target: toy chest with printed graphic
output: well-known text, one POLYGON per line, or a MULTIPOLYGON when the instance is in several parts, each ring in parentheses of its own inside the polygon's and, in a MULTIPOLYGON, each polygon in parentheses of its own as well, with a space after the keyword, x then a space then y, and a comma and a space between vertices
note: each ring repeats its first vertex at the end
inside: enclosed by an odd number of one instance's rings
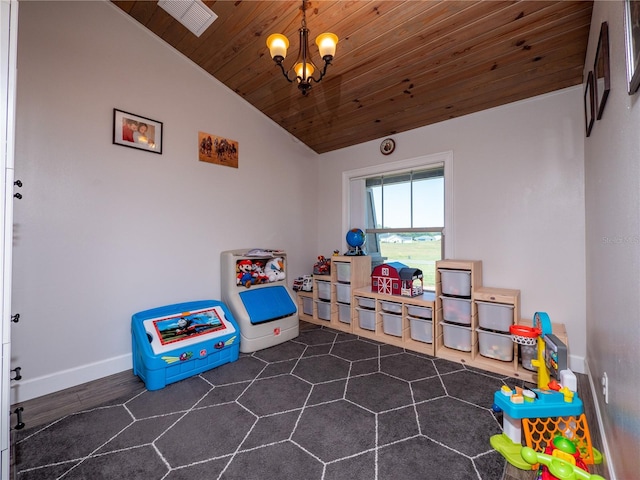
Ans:
POLYGON ((204 300, 165 306, 137 313, 132 316, 132 338, 133 372, 143 380, 148 390, 158 390, 169 384, 203 372, 238 359, 239 355, 240 334, 236 321, 224 303, 216 300, 204 300))

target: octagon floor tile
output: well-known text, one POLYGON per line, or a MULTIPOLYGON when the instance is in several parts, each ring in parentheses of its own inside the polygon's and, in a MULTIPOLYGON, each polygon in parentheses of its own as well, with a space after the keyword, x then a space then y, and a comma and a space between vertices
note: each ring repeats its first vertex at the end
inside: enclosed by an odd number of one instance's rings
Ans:
POLYGON ((259 419, 240 447, 244 450, 249 449, 289 439, 300 415, 300 410, 262 417, 259 419))
POLYGON ((174 413, 169 415, 136 421, 98 450, 96 453, 105 453, 145 444, 151 443, 183 415, 183 413, 174 413))
POLYGON ((411 381, 431 377, 438 374, 433 364, 432 360, 406 353, 400 354, 387 356, 380 359, 381 371, 387 373, 396 377, 411 381))
POLYGON ((484 455, 474 458, 473 461, 479 473, 482 480, 491 480, 504 478, 505 465, 504 457, 497 451, 493 450, 484 455))
POLYGON ((172 470, 164 480, 183 480, 206 479, 217 479, 222 471, 230 461, 230 457, 223 457, 223 458, 211 460, 206 462, 201 462, 172 470))
POLYGON ((325 474, 322 480, 371 480, 376 478, 375 469, 375 452, 370 451, 359 455, 332 462, 326 466, 325 474))
POLYGON ((378 480, 396 480, 400 479, 407 480, 445 480, 460 479, 469 480, 477 478, 472 462, 467 458, 423 437, 415 438, 380 448, 378 456, 378 480))
POLYGON ((36 469, 23 471, 17 474, 17 480, 48 480, 60 478, 67 478, 62 476, 82 461, 80 460, 76 460, 72 462, 58 463, 41 467, 36 469))
POLYGON ((259 416, 282 412, 303 407, 311 389, 311 384, 291 375, 283 375, 281 376, 257 380, 251 384, 238 400, 239 403, 244 406, 252 412, 259 416))
POLYGON ((374 359, 360 360, 352 362, 352 367, 350 372, 350 376, 352 377, 365 374, 376 373, 380 371, 379 364, 379 358, 374 359))
POLYGON ((492 435, 501 433, 502 431, 497 421, 490 411, 450 397, 446 397, 426 402, 416 406, 422 434, 469 456, 474 456, 492 450, 488 440, 492 435))
POLYGON ((302 356, 305 357, 317 356, 327 354, 330 352, 333 345, 331 342, 326 344, 316 345, 307 346, 305 351, 302 356))
POLYGON ((416 411, 413 406, 409 406, 398 409, 378 414, 378 445, 381 446, 391 443, 410 438, 420 433, 416 411))
POLYGON ((375 447, 375 416, 355 405, 342 400, 317 406, 305 408, 291 439, 324 461, 327 462, 357 454, 375 447))
POLYGON ((307 402, 307 405, 315 405, 344 398, 345 391, 347 380, 345 379, 333 381, 313 385, 312 391, 307 402))
POLYGON ((213 369, 200 374, 204 378, 214 385, 222 385, 255 379, 262 371, 267 366, 265 362, 253 357, 245 356, 241 356, 237 361, 225 364, 213 369))
POLYGON ((413 403, 410 386, 408 382, 399 380, 382 373, 375 373, 370 375, 366 375, 350 379, 347 385, 347 390, 345 398, 357 404, 374 412, 380 412, 409 405, 413 403))
POLYGON ((331 331, 324 329, 312 329, 314 330, 305 331, 301 332, 297 338, 294 341, 298 343, 311 346, 311 345, 330 344, 334 343, 337 337, 337 332, 331 331))
POLYGON ((440 376, 430 378, 411 382, 411 385, 415 402, 418 403, 426 400, 430 400, 447 394, 442 384, 440 376))
POLYGON ((136 419, 140 419, 187 410, 191 408, 212 389, 211 385, 198 376, 194 376, 175 383, 170 384, 162 389, 154 391, 147 391, 135 398, 129 401, 126 405, 136 419))
POLYGON ((259 449, 237 453, 220 478, 224 480, 263 480, 267 479, 288 480, 313 480, 322 478, 323 465, 307 453, 292 443, 287 441, 259 449))
POLYGON ((65 475, 63 479, 76 480, 81 480, 101 478, 109 479, 142 478, 149 480, 161 480, 169 469, 151 446, 147 445, 139 448, 125 450, 89 458, 65 475))
MULTIPOLYGON (((34 433, 18 443, 20 469, 26 469, 81 458, 90 454, 107 440, 134 422, 131 416, 122 405, 105 408, 101 408, 68 416, 48 427, 34 433)), ((29 435, 29 430, 23 433, 29 435)))
POLYGON ((172 467, 178 467, 232 453, 236 450, 256 421, 256 417, 237 404, 234 403, 195 410, 188 413, 167 432, 155 442, 157 448, 172 467))
POLYGON ((504 383, 499 379, 486 375, 465 370, 442 376, 442 380, 449 395, 466 401, 485 408, 491 408, 493 403, 494 393, 499 390, 504 383))
POLYGON ((297 359, 293 360, 281 361, 273 363, 269 363, 265 368, 259 375, 258 378, 266 378, 291 373, 293 369, 297 363, 297 359))
POLYGON ((373 359, 377 359, 378 355, 379 347, 376 346, 369 343, 358 340, 352 340, 354 341, 343 342, 334 344, 331 350, 332 354, 341 358, 352 361, 354 360, 373 359))
POLYGON ((244 391, 251 383, 249 380, 244 382, 214 387, 196 406, 197 408, 221 404, 231 402, 237 400, 244 391))
POLYGON ((301 359, 292 373, 312 383, 318 383, 345 378, 349 375, 350 363, 331 355, 320 356, 301 359))
POLYGON ((253 357, 258 358, 267 362, 277 362, 287 360, 296 359, 300 357, 305 350, 305 346, 301 344, 292 342, 285 342, 272 347, 257 351, 252 354, 253 357))

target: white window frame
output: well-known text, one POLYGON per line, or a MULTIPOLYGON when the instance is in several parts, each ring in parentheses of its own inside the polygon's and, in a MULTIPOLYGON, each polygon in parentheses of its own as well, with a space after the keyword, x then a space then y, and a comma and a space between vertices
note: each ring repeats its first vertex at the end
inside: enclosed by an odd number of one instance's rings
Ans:
POLYGON ((419 169, 427 169, 432 166, 444 165, 444 226, 443 230, 444 240, 444 251, 447 258, 455 258, 455 241, 453 229, 453 151, 448 151, 394 162, 371 166, 343 172, 342 177, 342 231, 345 232, 352 228, 361 228, 364 232, 366 228, 366 210, 364 190, 364 180, 369 177, 419 169), (354 193, 358 194, 356 198, 351 197, 354 193), (362 180, 359 185, 355 180, 362 180))

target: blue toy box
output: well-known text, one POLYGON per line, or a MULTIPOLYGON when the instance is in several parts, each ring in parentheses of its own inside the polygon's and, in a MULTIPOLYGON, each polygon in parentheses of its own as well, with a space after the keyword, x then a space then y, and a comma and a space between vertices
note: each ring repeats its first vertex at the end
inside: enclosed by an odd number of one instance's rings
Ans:
POLYGON ((143 380, 148 390, 158 390, 169 384, 203 372, 229 362, 237 361, 239 355, 240 335, 237 323, 224 303, 216 300, 203 300, 165 306, 137 313, 132 316, 132 338, 133 372, 143 380))

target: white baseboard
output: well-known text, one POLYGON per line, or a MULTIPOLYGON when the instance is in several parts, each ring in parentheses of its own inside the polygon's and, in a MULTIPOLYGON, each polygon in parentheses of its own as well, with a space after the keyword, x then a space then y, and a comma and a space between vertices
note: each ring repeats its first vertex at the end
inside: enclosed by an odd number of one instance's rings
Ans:
POLYGON ((132 354, 126 354, 121 356, 85 365, 79 367, 32 379, 27 379, 16 382, 12 382, 11 389, 11 404, 21 403, 41 396, 46 395, 127 370, 132 369, 132 354))
MULTIPOLYGON (((598 399, 599 390, 596 385, 589 369, 587 360, 585 359, 584 363, 589 381, 591 391, 590 393, 593 399, 600 434, 600 438, 603 449, 602 453, 607 471, 609 480, 617 480, 612 463, 612 457, 605 433, 599 404, 597 399, 598 399)), ((582 396, 586 395, 586 392, 582 392, 582 396)))
POLYGON ((576 373, 586 374, 585 365, 585 357, 572 355, 569 355, 567 361, 569 369, 576 373))

